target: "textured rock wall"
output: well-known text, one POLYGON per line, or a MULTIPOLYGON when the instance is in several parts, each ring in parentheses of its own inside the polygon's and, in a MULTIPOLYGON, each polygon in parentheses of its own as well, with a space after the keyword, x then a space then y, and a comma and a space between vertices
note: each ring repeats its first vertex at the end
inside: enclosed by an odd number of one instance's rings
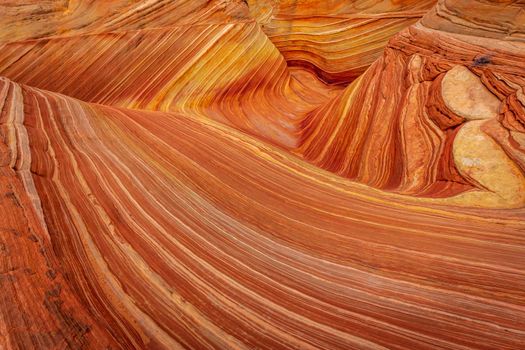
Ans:
POLYGON ((433 7, 435 0, 385 1, 366 0, 352 1, 276 1, 272 0, 262 1, 254 0, 249 2, 252 16, 257 19, 268 36, 287 60, 289 66, 303 68, 314 72, 323 80, 332 84, 346 85, 363 73, 381 54, 388 40, 399 31, 414 23, 433 7))
MULTIPOLYGON (((379 188, 426 197, 447 197, 469 191, 443 202, 454 204, 522 207, 525 203, 524 193, 523 132, 524 110, 523 87, 525 43, 520 39, 520 29, 518 24, 513 35, 499 39, 493 39, 490 31, 486 37, 472 36, 468 28, 463 29, 464 34, 458 34, 459 28, 431 12, 419 23, 406 29, 391 39, 382 57, 342 93, 314 111, 304 120, 302 142, 297 151, 315 164, 342 175, 379 188), (425 23, 440 23, 426 28, 425 23), (438 31, 433 26, 443 28, 438 31)), ((501 5, 492 4, 492 12, 498 12, 501 5)), ((500 20, 492 16, 486 20, 500 20)), ((437 8, 444 6, 441 2, 437 8)))
POLYGON ((525 347, 525 85, 522 1, 465 1, 457 0, 423 1, 160 1, 1 1, 0 9, 0 349, 521 349, 525 347))

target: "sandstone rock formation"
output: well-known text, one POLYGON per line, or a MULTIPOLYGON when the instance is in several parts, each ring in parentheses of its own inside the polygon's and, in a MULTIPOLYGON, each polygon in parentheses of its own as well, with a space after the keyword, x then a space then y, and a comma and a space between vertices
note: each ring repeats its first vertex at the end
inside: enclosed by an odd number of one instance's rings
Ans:
POLYGON ((26 1, 0 1, 0 349, 521 349, 525 347, 525 57, 524 3, 520 1, 371 1, 214 0, 210 1, 26 1))
MULTIPOLYGON (((520 207, 525 206, 525 194, 523 128, 525 99, 516 96, 523 96, 525 42, 521 38, 519 23, 511 30, 512 36, 495 39, 489 30, 486 37, 467 35, 472 31, 464 29, 465 34, 458 34, 460 27, 451 21, 451 31, 442 15, 437 16, 434 9, 419 23, 401 32, 390 41, 382 57, 342 93, 315 110, 303 121, 302 140, 297 152, 316 164, 337 173, 378 188, 425 197, 448 197, 438 202, 473 206, 520 207), (510 99, 516 102, 509 106, 510 99), (443 28, 438 31, 433 26, 443 28)), ((512 5, 516 16, 520 13, 521 5, 512 5)), ((492 4, 492 11, 497 13, 502 4, 492 4)), ((483 30, 477 27, 475 33, 481 36, 483 30)), ((440 2, 436 8, 441 8, 447 2, 440 2)))
POLYGON ((265 32, 286 59, 290 67, 300 67, 313 71, 324 81, 334 84, 347 84, 363 73, 380 55, 389 38, 409 25, 414 23, 433 7, 435 0, 378 1, 363 0, 351 1, 339 0, 322 2, 318 1, 272 0, 250 0, 249 3, 252 16, 257 19, 265 32))

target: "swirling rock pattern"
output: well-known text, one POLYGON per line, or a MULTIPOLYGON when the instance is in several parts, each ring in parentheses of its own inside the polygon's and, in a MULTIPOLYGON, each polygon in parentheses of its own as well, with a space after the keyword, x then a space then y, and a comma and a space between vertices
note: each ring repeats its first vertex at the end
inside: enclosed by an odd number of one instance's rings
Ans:
POLYGON ((290 72, 283 57, 267 38, 255 21, 236 21, 231 22, 174 26, 165 28, 12 42, 0 46, 0 75, 37 87, 63 93, 86 101, 130 108, 178 112, 219 120, 288 147, 297 146, 297 126, 307 112, 324 102, 334 89, 301 72, 290 72), (84 62, 84 68, 79 69, 77 62, 84 62), (81 81, 90 81, 87 85, 81 81))
POLYGON ((232 20, 249 18, 242 0, 179 0, 175 1, 157 0, 106 0, 102 1, 92 0, 46 0, 42 1, 26 0, 3 0, 0 4, 0 25, 2 29, 0 36, 0 42, 55 37, 74 36, 97 33, 134 30, 148 28, 157 28, 176 25, 187 25, 198 21, 202 23, 221 23, 232 20))
POLYGON ((298 66, 314 72, 326 83, 346 85, 363 73, 381 54, 388 40, 396 33, 418 20, 435 4, 435 0, 383 1, 368 0, 348 1, 340 0, 323 2, 315 1, 297 1, 249 0, 251 13, 261 24, 263 29, 291 66, 298 66))
POLYGON ((523 96, 525 70, 521 62, 525 49, 525 44, 520 38, 520 28, 516 27, 512 38, 498 39, 481 38, 455 33, 458 25, 452 24, 453 30, 446 31, 447 26, 440 16, 437 21, 444 30, 437 31, 422 24, 434 22, 435 14, 431 12, 421 22, 401 32, 390 41, 382 57, 342 93, 315 110, 304 121, 302 140, 297 152, 316 164, 332 171, 378 188, 425 197, 449 197, 467 191, 460 195, 442 201, 451 204, 484 205, 495 207, 521 207, 525 206, 523 168, 523 101, 513 104, 513 112, 507 112, 509 99, 519 100, 509 96, 523 96), (507 116, 513 121, 507 122, 507 116))
MULTIPOLYGON (((442 0, 431 10, 431 3, 410 1, 130 1, 94 1, 3 2, 0 61, 0 224, 0 348, 12 349, 466 349, 521 349, 525 347, 525 82, 521 1, 478 1, 473 6, 459 0, 442 0), (324 22, 323 16, 362 16, 390 13, 413 14, 397 35, 390 26, 355 29, 364 43, 370 35, 371 52, 384 53, 369 68, 349 57, 362 55, 366 45, 341 60, 327 53, 332 62, 315 70, 294 63, 270 32, 287 20, 292 37, 303 30, 299 16, 313 28, 324 22), (337 70, 334 80, 326 79, 329 66, 337 70), (427 11, 421 22, 408 26, 427 11)), ((349 33, 342 35, 319 31, 322 41, 340 40, 349 33)))

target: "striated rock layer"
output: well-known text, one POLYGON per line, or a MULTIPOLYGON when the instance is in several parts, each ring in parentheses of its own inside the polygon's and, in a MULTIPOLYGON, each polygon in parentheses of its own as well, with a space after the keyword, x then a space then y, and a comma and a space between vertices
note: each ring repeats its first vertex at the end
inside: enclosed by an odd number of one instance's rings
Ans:
POLYGON ((396 33, 417 21, 435 4, 435 0, 378 1, 370 0, 345 1, 341 0, 321 2, 317 1, 301 1, 249 0, 251 13, 261 24, 264 31, 287 60, 289 65, 301 67, 313 71, 326 82, 334 84, 347 84, 359 76, 379 57, 388 40, 396 33))
MULTIPOLYGON (((523 93, 525 72, 522 62, 525 57, 525 43, 520 37, 522 33, 518 23, 512 36, 498 39, 473 37, 468 29, 464 29, 465 34, 458 34, 459 25, 435 15, 435 11, 430 13, 421 22, 401 32, 390 41, 382 57, 342 93, 310 113, 303 123, 301 144, 297 152, 316 164, 341 175, 375 187, 414 195, 432 197, 448 197, 469 191, 443 202, 451 204, 482 205, 501 207, 523 207, 525 203, 525 140, 524 136, 525 100, 523 93), (441 27, 440 31, 434 30, 432 26, 441 27)), ((493 5, 492 11, 497 11, 499 5, 493 5)))
POLYGON ((178 0, 174 1, 158 0, 47 0, 40 1, 30 0, 1 0, 0 5, 0 25, 3 29, 0 33, 0 42, 13 41, 62 36, 74 36, 106 32, 135 30, 139 29, 167 27, 175 25, 188 25, 196 21, 210 23, 221 23, 232 20, 249 19, 246 7, 242 5, 244 0, 178 0))
POLYGON ((298 131, 296 125, 310 110, 324 102, 334 89, 326 86, 308 75, 304 72, 290 72, 283 57, 264 34, 256 22, 235 21, 221 24, 195 24, 156 29, 13 42, 0 45, 0 75, 37 87, 63 93, 87 101, 131 108, 165 111, 178 111, 200 117, 216 119, 288 147, 297 147, 298 131), (78 66, 77 62, 83 62, 82 67, 78 66))
POLYGON ((2 168, 11 189, 4 193, 3 207, 18 217, 3 224, 5 305, 16 302, 29 309, 25 316, 14 310, 3 314, 3 335, 10 347, 44 347, 61 344, 96 348, 105 343, 123 347, 264 348, 372 348, 385 347, 430 348, 438 347, 516 348, 525 341, 523 320, 525 293, 523 210, 506 212, 438 209, 356 185, 297 160, 293 156, 222 125, 172 114, 128 110, 89 104, 59 95, 2 81, 2 132, 6 157, 2 168), (18 226, 23 217, 33 225, 28 229, 18 226), (48 253, 55 258, 43 266, 48 253))
POLYGON ((254 1, 115 0, 109 1, 2 1, 0 7, 0 217, 0 349, 525 349, 525 91, 523 1, 445 0, 433 1, 254 1))

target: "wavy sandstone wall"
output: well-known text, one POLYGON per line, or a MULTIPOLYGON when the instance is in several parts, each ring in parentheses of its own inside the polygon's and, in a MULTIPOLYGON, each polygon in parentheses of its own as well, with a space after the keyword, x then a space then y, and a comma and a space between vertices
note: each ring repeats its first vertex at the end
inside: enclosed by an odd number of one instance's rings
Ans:
POLYGON ((525 53, 522 1, 451 0, 429 1, 311 1, 307 0, 113 1, 4 1, 0 3, 0 317, 0 349, 521 349, 525 347, 525 53))

